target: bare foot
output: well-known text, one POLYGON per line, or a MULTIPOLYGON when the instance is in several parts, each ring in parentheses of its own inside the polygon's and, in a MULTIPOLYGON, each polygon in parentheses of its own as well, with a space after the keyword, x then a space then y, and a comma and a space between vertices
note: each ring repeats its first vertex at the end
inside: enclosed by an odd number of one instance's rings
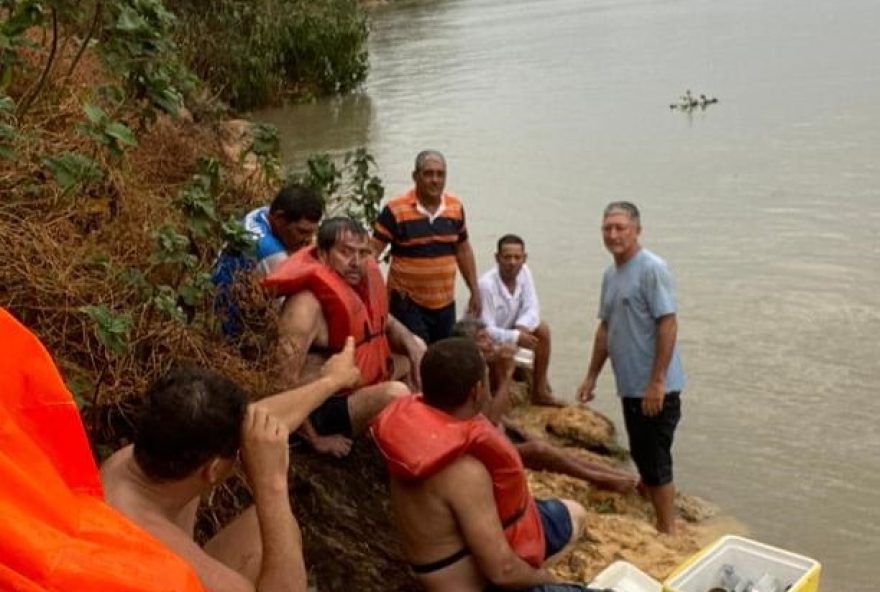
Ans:
POLYGON ((545 406, 561 408, 568 406, 568 404, 554 397, 549 392, 541 395, 535 394, 531 397, 531 404, 538 406, 545 406))

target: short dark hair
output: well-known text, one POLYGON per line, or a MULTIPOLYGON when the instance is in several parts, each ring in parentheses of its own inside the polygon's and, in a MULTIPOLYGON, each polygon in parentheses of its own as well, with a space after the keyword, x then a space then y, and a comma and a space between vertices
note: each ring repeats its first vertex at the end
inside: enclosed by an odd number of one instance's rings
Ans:
POLYGON ((313 190, 301 184, 288 184, 281 189, 270 204, 270 213, 279 212, 289 221, 294 222, 304 219, 315 223, 319 222, 324 213, 324 200, 313 190))
POLYGON ((616 212, 623 212, 638 226, 640 226, 640 213, 638 208, 634 203, 627 201, 614 201, 607 205, 603 213, 603 219, 616 212))
POLYGON ((434 343, 429 346, 420 363, 420 372, 425 402, 434 407, 446 410, 454 409, 464 403, 474 386, 485 377, 486 364, 474 340, 467 337, 452 337, 434 343))
POLYGON ((472 339, 476 339, 477 333, 482 330, 486 329, 486 325, 481 319, 470 317, 458 320, 452 327, 450 335, 452 337, 463 337, 472 339))
POLYGON ((366 229, 357 221, 348 217, 340 216, 327 219, 320 226, 317 233, 317 246, 320 251, 327 252, 333 247, 338 239, 344 234, 349 233, 357 237, 362 237, 368 234, 366 229))
POLYGON ((136 419, 133 454, 138 465, 148 477, 157 481, 169 481, 186 478, 212 457, 233 458, 239 449, 241 441, 240 431, 248 400, 246 393, 234 382, 213 371, 191 366, 184 366, 172 370, 154 382, 146 393, 144 404, 136 419))
POLYGON ((499 253, 501 252, 503 246, 507 244, 517 244, 521 246, 525 249, 525 244, 523 240, 520 236, 513 234, 506 234, 497 240, 497 245, 496 252, 499 253))

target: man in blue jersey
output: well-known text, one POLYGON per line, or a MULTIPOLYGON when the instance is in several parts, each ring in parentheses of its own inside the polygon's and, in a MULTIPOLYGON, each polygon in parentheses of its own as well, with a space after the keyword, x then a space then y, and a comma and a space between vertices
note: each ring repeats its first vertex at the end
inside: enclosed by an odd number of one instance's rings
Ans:
POLYGON ((219 288, 215 308, 223 318, 223 330, 225 334, 233 336, 241 333, 242 323, 238 306, 232 288, 237 274, 256 270, 261 277, 267 275, 275 269, 290 255, 302 248, 311 244, 324 212, 324 201, 310 189, 300 184, 291 184, 282 188, 269 206, 260 207, 248 213, 242 222, 254 242, 255 249, 252 255, 234 252, 224 252, 216 263, 211 280, 219 288))
POLYGON ((599 313, 600 322, 595 335, 592 353, 586 376, 576 395, 583 404, 593 399, 597 379, 606 359, 611 359, 629 440, 631 453, 656 514, 658 531, 668 534, 676 533, 671 449, 675 430, 681 416, 679 396, 685 381, 677 345, 677 308, 673 278, 664 260, 639 245, 641 228, 639 209, 630 202, 620 201, 609 204, 604 211, 602 227, 603 242, 615 261, 603 275, 599 313))

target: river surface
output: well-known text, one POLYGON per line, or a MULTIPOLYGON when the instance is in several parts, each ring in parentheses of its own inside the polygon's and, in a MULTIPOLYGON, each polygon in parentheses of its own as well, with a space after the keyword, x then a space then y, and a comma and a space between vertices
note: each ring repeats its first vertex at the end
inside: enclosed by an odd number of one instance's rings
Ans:
MULTIPOLYGON (((610 262, 599 234, 601 208, 611 199, 632 199, 643 209, 642 243, 668 260, 678 280, 680 341, 689 382, 684 397, 684 418, 676 439, 677 481, 684 490, 711 499, 747 525, 751 537, 819 559, 824 591, 867 591, 880 589, 880 237, 880 5, 876 0, 614 0, 440 0, 396 3, 375 10, 370 48, 372 69, 364 91, 358 95, 256 114, 280 128, 286 162, 296 168, 313 151, 341 152, 363 144, 375 155, 390 196, 409 187, 413 155, 428 146, 446 152, 449 170, 448 188, 463 197, 480 270, 491 265, 495 238, 511 231, 524 236, 545 315, 554 335, 551 380, 558 395, 571 396, 582 377, 594 329, 601 271, 610 262), (689 114, 667 108, 687 89, 719 98, 720 103, 689 114)), ((621 424, 610 369, 605 370, 596 405, 621 424)))

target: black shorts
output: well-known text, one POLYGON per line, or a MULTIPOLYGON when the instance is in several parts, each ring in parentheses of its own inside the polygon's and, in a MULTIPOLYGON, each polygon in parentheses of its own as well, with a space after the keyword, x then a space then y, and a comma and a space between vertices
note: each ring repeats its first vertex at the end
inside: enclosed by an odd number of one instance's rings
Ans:
POLYGON ((456 309, 454 301, 450 304, 440 309, 430 309, 417 304, 400 292, 392 291, 389 300, 389 313, 409 329, 409 331, 423 339, 426 343, 430 344, 448 337, 456 320, 456 309))
POLYGON ((314 428, 318 434, 324 436, 341 434, 347 437, 351 438, 353 434, 351 420, 348 408, 348 397, 341 395, 334 395, 329 398, 310 414, 309 418, 314 428))
POLYGON ((673 465, 671 451, 675 429, 681 417, 681 412, 679 392, 666 393, 662 410, 657 416, 646 417, 641 410, 642 398, 621 398, 626 429, 628 434, 631 456, 638 469, 642 482, 647 486, 661 486, 673 482, 673 465))

